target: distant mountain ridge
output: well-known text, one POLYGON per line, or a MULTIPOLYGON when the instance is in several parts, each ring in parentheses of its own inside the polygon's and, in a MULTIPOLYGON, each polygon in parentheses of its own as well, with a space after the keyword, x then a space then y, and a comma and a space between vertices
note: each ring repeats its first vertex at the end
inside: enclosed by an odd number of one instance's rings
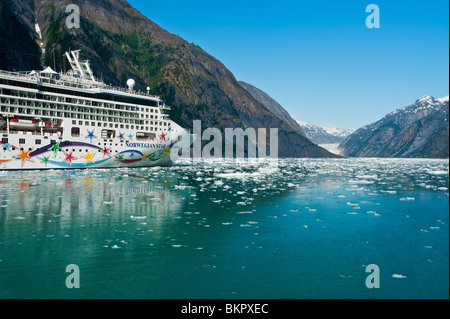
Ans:
POLYGON ((311 142, 282 115, 276 114, 257 100, 237 82, 233 74, 219 61, 195 45, 191 44, 161 28, 135 9, 126 0, 62 0, 56 1, 34 0, 25 1, 15 0, 3 0, 0 4, 0 31, 0 68, 8 70, 29 70, 51 65, 56 71, 68 69, 63 57, 64 52, 70 49, 82 49, 82 59, 89 59, 94 73, 109 84, 124 86, 128 78, 133 78, 136 82, 136 88, 142 90, 149 86, 152 93, 160 95, 172 109, 170 115, 172 119, 184 127, 192 129, 194 120, 202 120, 202 127, 229 128, 278 128, 279 157, 334 157, 330 153, 311 142), (65 24, 68 15, 65 10, 69 4, 77 4, 80 9, 80 28, 68 29, 65 24), (40 59, 39 40, 35 30, 35 22, 39 23, 45 55, 40 59))
POLYGON ((352 157, 391 157, 414 158, 449 158, 449 96, 437 99, 427 95, 417 100, 414 104, 394 111, 375 123, 362 127, 348 137, 345 141, 340 144, 340 148, 344 149, 344 155, 352 157))
POLYGON ((354 132, 347 129, 342 129, 335 127, 324 127, 307 122, 297 121, 297 122, 301 127, 311 141, 317 144, 338 144, 344 141, 347 136, 354 132))

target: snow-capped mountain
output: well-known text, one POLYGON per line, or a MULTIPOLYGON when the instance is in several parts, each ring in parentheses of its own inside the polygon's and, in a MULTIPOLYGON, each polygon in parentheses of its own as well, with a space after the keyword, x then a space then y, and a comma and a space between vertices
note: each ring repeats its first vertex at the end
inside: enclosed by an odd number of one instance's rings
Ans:
POLYGON ((449 96, 437 99, 427 95, 418 100, 413 104, 394 111, 375 123, 362 127, 348 137, 345 141, 341 143, 340 148, 344 149, 344 155, 355 157, 400 157, 449 158, 449 96))
POLYGON ((345 140, 345 138, 353 132, 353 131, 347 129, 343 129, 335 127, 324 127, 307 122, 297 121, 298 125, 299 124, 310 140, 317 144, 331 144, 340 143, 345 140))

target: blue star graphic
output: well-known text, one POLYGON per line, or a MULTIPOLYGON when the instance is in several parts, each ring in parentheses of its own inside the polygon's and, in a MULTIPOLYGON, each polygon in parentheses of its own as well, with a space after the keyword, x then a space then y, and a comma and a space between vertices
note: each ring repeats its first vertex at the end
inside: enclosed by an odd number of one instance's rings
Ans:
POLYGON ((4 144, 4 146, 7 150, 11 152, 11 148, 12 146, 8 143, 6 144, 4 144))
POLYGON ((90 138, 91 143, 92 143, 92 139, 97 137, 94 135, 95 128, 93 131, 92 129, 92 132, 88 130, 87 129, 88 135, 87 134, 86 138, 90 138))
POLYGON ((119 132, 119 139, 124 140, 124 138, 125 140, 124 133, 119 132))
POLYGON ((132 140, 133 139, 133 135, 131 134, 127 136, 130 138, 128 139, 132 140))

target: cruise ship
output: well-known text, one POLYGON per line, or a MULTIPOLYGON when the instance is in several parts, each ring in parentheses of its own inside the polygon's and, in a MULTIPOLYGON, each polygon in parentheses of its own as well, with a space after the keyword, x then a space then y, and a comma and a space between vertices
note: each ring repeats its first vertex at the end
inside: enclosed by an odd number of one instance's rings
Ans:
POLYGON ((160 97, 151 95, 148 87, 146 93, 134 90, 135 81, 131 79, 127 81, 128 88, 120 88, 109 86, 95 78, 88 60, 80 61, 80 50, 64 53, 72 69, 65 73, 57 73, 49 67, 41 71, 19 72, 0 71, 0 132, 1 136, 0 153, 0 170, 86 169, 91 168, 104 168, 170 166, 193 143, 194 137, 168 117, 169 108, 160 97))

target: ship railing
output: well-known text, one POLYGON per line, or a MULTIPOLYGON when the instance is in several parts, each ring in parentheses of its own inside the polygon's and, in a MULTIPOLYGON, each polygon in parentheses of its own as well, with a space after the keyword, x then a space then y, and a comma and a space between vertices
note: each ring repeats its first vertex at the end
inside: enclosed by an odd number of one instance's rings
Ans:
POLYGON ((76 78, 70 78, 69 79, 67 75, 63 75, 60 79, 49 77, 42 76, 37 72, 33 74, 29 72, 16 72, 0 70, 0 76, 1 76, 13 79, 22 78, 31 81, 37 81, 39 80, 43 83, 57 85, 82 89, 101 89, 141 96, 154 99, 159 99, 159 96, 150 94, 146 92, 135 90, 131 91, 122 87, 112 86, 114 85, 108 85, 101 82, 85 82, 85 80, 76 78))

